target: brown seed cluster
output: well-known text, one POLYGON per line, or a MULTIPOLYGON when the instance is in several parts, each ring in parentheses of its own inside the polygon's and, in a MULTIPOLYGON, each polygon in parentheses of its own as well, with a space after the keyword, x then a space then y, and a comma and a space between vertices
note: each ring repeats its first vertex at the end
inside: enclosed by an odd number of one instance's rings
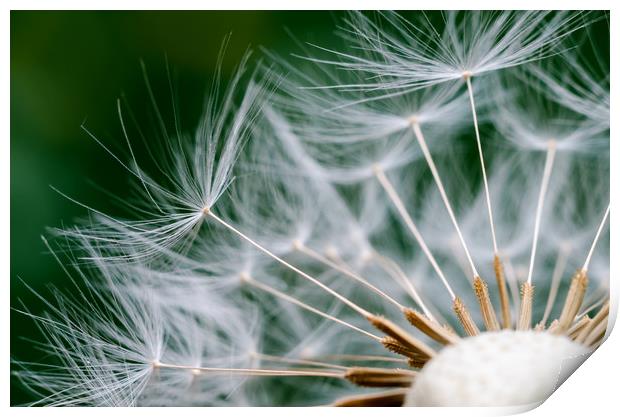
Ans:
MULTIPOLYGON (((505 329, 544 331, 565 335, 574 341, 594 350, 601 343, 604 337, 609 315, 609 302, 608 300, 592 318, 585 314, 577 319, 588 285, 587 271, 581 268, 574 274, 560 317, 546 327, 542 321, 532 328, 532 309, 534 301, 534 287, 526 282, 522 284, 520 309, 516 325, 511 324, 510 305, 506 290, 503 269, 500 259, 496 255, 494 265, 499 291, 501 326, 496 315, 496 311, 491 299, 486 282, 477 275, 474 279, 472 288, 478 302, 485 327, 487 332, 505 329)), ((350 396, 342 398, 332 404, 336 406, 400 406, 405 402, 406 388, 414 386, 416 371, 397 368, 363 367, 349 367, 344 372, 344 378, 350 382, 363 387, 388 387, 393 389, 383 392, 350 396)), ((370 315, 367 319, 377 329, 385 335, 381 340, 382 345, 389 351, 405 357, 409 366, 415 369, 422 369, 438 352, 416 337, 409 331, 404 329, 385 317, 370 315)), ((404 307, 403 313, 408 322, 419 331, 441 345, 458 344, 461 338, 449 325, 436 322, 418 311, 404 307)), ((453 310, 467 337, 473 337, 481 333, 465 304, 459 297, 454 297, 453 310)))

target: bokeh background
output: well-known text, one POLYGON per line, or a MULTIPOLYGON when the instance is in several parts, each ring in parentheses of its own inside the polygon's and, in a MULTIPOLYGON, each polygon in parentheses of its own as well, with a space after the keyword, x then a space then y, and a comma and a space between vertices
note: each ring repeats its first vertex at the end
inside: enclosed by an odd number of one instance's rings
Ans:
MULTIPOLYGON (((228 34, 232 34, 222 67, 224 79, 228 78, 247 49, 253 49, 253 64, 263 55, 262 46, 283 56, 300 51, 305 41, 340 50, 342 40, 335 33, 344 15, 340 12, 306 12, 250 11, 163 12, 149 11, 123 12, 55 12, 11 11, 11 156, 11 252, 10 257, 11 307, 41 314, 45 305, 28 288, 25 283, 35 292, 49 295, 48 287, 55 286, 66 290, 70 285, 67 277, 43 244, 40 235, 49 235, 47 228, 73 224, 88 211, 57 193, 51 186, 78 200, 107 213, 118 213, 118 204, 104 190, 122 197, 127 195, 128 178, 115 160, 80 128, 83 123, 104 143, 123 157, 126 151, 116 108, 117 99, 123 96, 138 121, 148 125, 153 113, 140 63, 144 63, 158 103, 170 103, 170 79, 174 85, 180 105, 180 118, 186 130, 191 130, 200 112, 203 98, 215 69, 222 41, 228 34)), ((33 321, 21 314, 11 311, 11 356, 22 361, 44 361, 31 340, 41 340, 33 321)), ((609 49, 608 19, 601 19, 592 29, 592 41, 604 51, 609 49)), ((11 378, 11 403, 16 406, 35 399, 11 378)), ((169 108, 163 110, 164 116, 170 114, 169 108)))
MULTIPOLYGON (((262 56, 261 46, 285 56, 299 49, 298 41, 309 41, 332 46, 338 41, 334 31, 342 15, 336 12, 213 11, 201 12, 49 12, 11 11, 11 156, 11 252, 10 256, 11 306, 37 313, 44 311, 44 305, 26 286, 24 282, 36 292, 48 294, 48 286, 69 287, 68 280, 41 240, 47 228, 73 224, 77 219, 86 215, 86 210, 58 194, 50 186, 105 212, 114 212, 118 205, 101 188, 122 196, 128 180, 119 165, 93 140, 80 127, 83 123, 107 145, 120 146, 123 142, 115 101, 124 94, 137 120, 147 120, 152 112, 140 63, 144 61, 154 92, 162 102, 170 101, 166 60, 181 103, 181 118, 190 126, 200 110, 203 97, 215 68, 222 41, 226 35, 231 34, 223 66, 223 79, 227 77, 248 48, 252 48, 254 62, 262 56)), ((41 354, 29 339, 40 340, 33 322, 24 315, 11 311, 11 355, 20 360, 41 360, 41 354)), ((11 404, 22 404, 33 399, 13 377, 11 383, 11 404)))

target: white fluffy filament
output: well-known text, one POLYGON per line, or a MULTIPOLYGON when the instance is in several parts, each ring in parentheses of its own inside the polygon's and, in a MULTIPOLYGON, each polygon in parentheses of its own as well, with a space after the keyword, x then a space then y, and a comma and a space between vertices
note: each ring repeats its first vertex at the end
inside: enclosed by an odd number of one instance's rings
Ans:
POLYGON ((349 368, 347 366, 318 361, 292 358, 278 356, 259 353, 254 353, 252 356, 260 360, 265 361, 279 363, 299 365, 303 365, 316 366, 324 368, 340 369, 345 370, 349 368))
POLYGON ((415 135, 424 155, 427 163, 431 171, 447 211, 454 226, 472 271, 474 277, 479 276, 475 266, 455 216, 436 166, 426 143, 424 136, 418 123, 414 122, 412 125, 415 135))
POLYGON ((216 374, 235 374, 245 376, 303 376, 320 377, 343 378, 344 374, 343 372, 333 371, 321 371, 299 370, 260 369, 246 368, 226 368, 204 367, 200 367, 154 362, 152 367, 163 369, 182 369, 194 372, 199 375, 203 373, 216 374))
POLYGON ((376 165, 374 168, 375 174, 378 180, 387 193, 389 197, 410 231, 414 236, 426 256, 436 272, 439 276, 450 295, 452 300, 456 298, 455 294, 447 281, 442 271, 428 247, 424 239, 406 209, 398 194, 380 166, 376 165))
POLYGON ((589 251, 585 262, 582 268, 585 271, 587 271, 592 256, 597 243, 599 239, 604 226, 609 215, 610 209, 610 205, 608 205, 607 209, 601 222, 598 228, 596 235, 589 251))
POLYGON ((331 261, 322 255, 304 245, 302 242, 295 242, 294 246, 296 250, 321 263, 351 278, 365 286, 378 295, 382 297, 402 310, 404 306, 393 298, 369 282, 368 280, 357 274, 350 269, 331 261))
POLYGON ((465 78, 469 95, 472 113, 479 156, 480 160, 487 206, 489 220, 493 242, 494 254, 498 255, 498 250, 494 222, 487 177, 486 172, 480 137, 477 116, 473 91, 471 80, 471 75, 465 75, 465 78))
POLYGON ((422 310, 427 317, 436 322, 438 322, 425 304, 411 281, 402 270, 398 264, 392 259, 373 251, 372 257, 373 257, 382 269, 390 275, 394 277, 397 282, 402 282, 405 289, 422 310))
POLYGON ((305 279, 311 282, 330 294, 366 318, 372 317, 371 313, 364 309, 311 276, 279 257, 249 237, 216 215, 210 210, 205 210, 204 213, 226 228, 231 231, 250 244, 271 258, 287 268, 295 272, 305 279))
POLYGON ((534 230, 531 255, 527 280, 528 285, 532 283, 532 278, 533 270, 537 248, 538 238, 542 213, 544 205, 544 200, 547 190, 553 166, 556 150, 556 145, 555 141, 551 140, 548 143, 542 181, 537 204, 534 230))
POLYGON ((243 281, 252 286, 298 306, 303 309, 309 311, 322 317, 342 325, 378 341, 382 341, 382 338, 364 330, 343 320, 317 309, 304 303, 296 298, 282 292, 249 276, 245 276, 243 281))
POLYGON ((338 354, 329 355, 322 356, 319 358, 326 360, 353 361, 355 362, 372 361, 390 362, 397 363, 407 363, 408 359, 396 357, 376 355, 338 354))
POLYGON ((541 322, 544 326, 548 319, 555 301, 561 278, 566 268, 570 246, 566 244, 567 245, 561 245, 556 261, 552 276, 550 289, 545 309, 541 322))

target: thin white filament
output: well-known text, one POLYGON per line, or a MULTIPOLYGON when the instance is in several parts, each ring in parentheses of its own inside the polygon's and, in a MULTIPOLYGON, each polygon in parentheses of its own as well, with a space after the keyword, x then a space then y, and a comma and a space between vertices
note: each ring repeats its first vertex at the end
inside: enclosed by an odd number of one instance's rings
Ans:
POLYGON ((378 180, 387 193, 392 202, 395 206, 410 231, 414 236, 421 248, 436 272, 439 276, 450 295, 453 301, 456 297, 452 289, 448 283, 441 269, 426 244, 424 239, 418 230, 399 196, 384 172, 379 166, 375 166, 375 174, 378 180))
POLYGON ((320 357, 321 359, 330 360, 355 361, 380 361, 402 363, 407 363, 409 359, 393 357, 376 355, 366 355, 344 354, 335 354, 333 355, 327 355, 320 357))
POLYGON ((606 291, 605 293, 596 300, 590 305, 584 307, 582 312, 581 312, 576 316, 576 320, 580 319, 584 316, 600 306, 609 300, 609 296, 606 291))
POLYGON ((234 233, 247 242, 271 258, 287 268, 295 272, 302 277, 313 283, 335 297, 366 318, 374 316, 369 312, 327 286, 319 281, 315 278, 302 271, 271 252, 240 231, 217 216, 210 210, 205 210, 204 213, 209 216, 223 226, 234 233))
POLYGON ((329 314, 321 311, 313 307, 306 304, 299 300, 272 287, 258 281, 253 278, 248 276, 244 281, 256 288, 271 294, 277 297, 294 304, 301 308, 323 317, 327 319, 342 325, 378 341, 382 341, 382 338, 375 335, 347 322, 329 314))
POLYGON ((556 298, 559 285, 562 276, 566 268, 568 255, 570 247, 569 245, 561 245, 556 261, 556 263, 552 275, 550 290, 545 309, 543 317, 541 321, 542 324, 545 325, 549 317, 552 308, 556 298))
POLYGON ((361 283, 377 294, 396 306, 400 309, 404 309, 404 306, 387 294, 350 269, 331 261, 330 260, 299 242, 296 242, 294 246, 296 250, 319 262, 324 264, 361 283))
POLYGON ((302 365, 318 366, 319 367, 337 369, 347 370, 349 367, 342 365, 328 363, 319 361, 290 358, 259 353, 254 353, 252 356, 260 360, 264 361, 289 364, 302 365))
POLYGON ((390 258, 373 251, 373 258, 375 258, 381 267, 389 274, 395 277, 395 278, 403 283, 413 299, 423 311, 426 316, 432 320, 438 323, 438 322, 432 314, 425 304, 411 281, 396 262, 390 258))
POLYGON ((540 227, 540 223, 544 204, 544 200, 547 190, 553 166, 553 164, 556 152, 556 146, 555 141, 550 140, 548 145, 542 181, 537 204, 533 240, 527 281, 528 285, 532 283, 532 278, 533 270, 537 248, 538 238, 540 227))
POLYGON ((506 274, 506 278, 509 286, 512 299, 511 308, 512 314, 514 318, 517 313, 516 309, 520 302, 518 285, 518 281, 516 272, 510 258, 506 257, 503 257, 504 261, 504 265, 506 274))
POLYGON ((471 256, 462 234, 459 226, 448 198, 444 187, 433 159, 427 145, 418 122, 412 124, 415 135, 429 167, 431 171, 447 211, 455 228, 461 244, 464 250, 474 277, 478 276, 478 274, 471 256))
POLYGON ((198 373, 235 374, 246 376, 308 376, 323 377, 344 378, 344 372, 326 371, 306 371, 267 369, 237 368, 198 367, 193 366, 179 365, 155 362, 153 365, 154 368, 181 369, 187 370, 198 373))
POLYGON ((470 101, 476 137, 478 151, 480 160, 487 206, 489 220, 493 242, 494 254, 498 255, 498 249, 494 224, 491 201, 490 196, 486 171, 482 149, 478 125, 476 108, 471 80, 471 76, 467 75, 465 77, 467 85, 470 101))
POLYGON ((597 243, 599 239, 604 226, 608 217, 610 210, 610 205, 608 205, 607 209, 603 218, 599 226, 595 237, 588 254, 585 262, 582 269, 585 271, 587 271, 592 256, 597 243))
POLYGON ((164 213, 152 196, 139 168, 138 167, 137 159, 136 158, 125 126, 120 100, 117 100, 117 111, 119 118, 123 134, 129 149, 132 160, 136 168, 136 173, 151 202, 153 203, 160 213, 164 213))

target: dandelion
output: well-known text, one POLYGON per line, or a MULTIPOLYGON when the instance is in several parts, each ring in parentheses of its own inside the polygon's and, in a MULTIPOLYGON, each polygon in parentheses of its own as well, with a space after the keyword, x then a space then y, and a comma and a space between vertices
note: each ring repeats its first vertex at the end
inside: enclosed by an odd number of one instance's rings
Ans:
MULTIPOLYGON (((354 14, 347 25, 359 49, 366 51, 366 58, 336 52, 341 61, 314 60, 349 70, 363 71, 380 82, 335 85, 339 88, 352 88, 364 91, 380 91, 379 97, 405 94, 420 88, 462 79, 466 83, 474 125, 494 250, 498 285, 503 286, 502 269, 493 218, 493 212, 480 136, 472 78, 492 72, 525 64, 546 56, 560 40, 580 27, 577 15, 563 12, 557 13, 547 22, 545 12, 500 12, 496 14, 476 12, 463 13, 449 12, 444 15, 444 29, 441 35, 428 18, 421 20, 419 26, 411 23, 396 13, 388 13, 384 15, 386 23, 395 34, 388 33, 383 27, 360 13, 354 14)), ((474 277, 478 274, 446 198, 443 198, 469 261, 474 277)), ((444 195, 443 187, 427 149, 425 155, 440 190, 444 195)), ((426 146, 418 123, 412 123, 423 151, 426 146)), ((502 310, 507 311, 506 297, 502 296, 502 310)))
POLYGON ((121 163, 140 189, 135 220, 118 219, 96 211, 90 223, 60 232, 75 255, 67 269, 86 286, 75 301, 58 294, 48 316, 32 316, 48 339, 41 347, 59 364, 37 365, 17 362, 16 374, 41 398, 35 404, 64 405, 259 405, 278 404, 358 406, 419 405, 531 406, 544 400, 605 338, 609 316, 608 187, 608 105, 605 80, 587 89, 589 79, 572 54, 572 75, 581 74, 580 88, 564 87, 564 77, 537 62, 567 53, 563 42, 595 20, 574 12, 447 12, 441 33, 425 14, 411 21, 396 13, 382 13, 383 26, 361 12, 349 15, 347 35, 355 47, 335 54, 340 60, 310 58, 302 68, 268 53, 275 66, 258 69, 241 93, 242 75, 249 64, 247 56, 218 101, 219 74, 195 135, 167 134, 161 121, 166 152, 157 163, 165 182, 139 168, 119 104, 118 111, 131 163, 121 163), (578 104, 582 97, 601 106, 591 113, 578 104), (273 87, 270 74, 278 69, 287 74, 273 87), (475 147, 468 139, 471 116, 474 125, 475 147), (481 168, 472 171, 470 152, 481 168))
MULTIPOLYGON (((236 101, 243 75, 248 71, 247 67, 250 54, 245 55, 220 98, 221 80, 220 70, 222 55, 220 55, 209 95, 205 101, 202 117, 195 132, 190 135, 177 131, 169 133, 161 117, 156 102, 152 105, 160 123, 161 133, 165 141, 161 160, 154 161, 157 168, 156 177, 149 175, 141 169, 133 152, 120 101, 116 105, 123 134, 132 158, 131 164, 125 164, 112 154, 130 176, 138 180, 137 192, 143 196, 134 203, 127 203, 129 210, 148 220, 119 219, 91 209, 98 219, 89 228, 59 230, 60 234, 71 237, 88 235, 99 243, 120 250, 119 258, 125 260, 128 255, 121 252, 128 248, 132 253, 131 258, 146 261, 162 250, 182 246, 187 236, 195 232, 203 220, 203 214, 217 202, 233 180, 233 165, 249 136, 252 125, 260 110, 261 104, 267 92, 267 81, 259 82, 255 81, 256 74, 250 77, 241 100, 236 101)), ((109 152, 108 148, 84 126, 87 134, 109 152)), ((227 41, 225 40, 222 49, 223 54, 227 41)))

